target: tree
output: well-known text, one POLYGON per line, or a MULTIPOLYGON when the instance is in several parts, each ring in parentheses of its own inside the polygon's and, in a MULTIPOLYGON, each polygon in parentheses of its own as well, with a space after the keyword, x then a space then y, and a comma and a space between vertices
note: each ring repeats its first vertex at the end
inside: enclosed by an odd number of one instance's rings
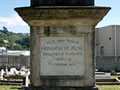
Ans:
MULTIPOLYGON (((0 47, 5 47, 9 50, 29 50, 30 48, 30 37, 28 33, 17 33, 9 32, 9 31, 5 33, 5 31, 4 33, 2 29, 0 32, 0 47), (2 41, 6 40, 9 42, 7 44, 2 41)), ((5 28, 3 29, 7 31, 7 28, 6 27, 2 27, 5 28)))
POLYGON ((8 29, 4 26, 3 25, 3 30, 4 32, 8 32, 8 29))

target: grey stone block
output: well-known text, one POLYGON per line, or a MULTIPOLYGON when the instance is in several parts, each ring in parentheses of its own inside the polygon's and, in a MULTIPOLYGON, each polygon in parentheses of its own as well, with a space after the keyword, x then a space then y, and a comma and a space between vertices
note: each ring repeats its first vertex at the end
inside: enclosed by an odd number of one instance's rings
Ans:
POLYGON ((30 88, 25 88, 25 90, 101 90, 97 87, 28 87, 30 88))

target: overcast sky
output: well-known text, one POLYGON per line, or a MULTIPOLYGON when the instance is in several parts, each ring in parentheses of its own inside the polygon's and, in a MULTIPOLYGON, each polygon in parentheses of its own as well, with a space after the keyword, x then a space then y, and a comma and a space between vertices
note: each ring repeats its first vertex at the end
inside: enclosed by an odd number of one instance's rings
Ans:
MULTIPOLYGON (((18 15, 14 10, 15 7, 21 7, 30 6, 30 0, 0 0, 0 28, 1 30, 3 26, 7 27, 9 31, 15 32, 19 33, 18 32, 26 33, 27 32, 28 34, 29 30, 29 27, 18 15)), ((95 0, 95 5, 98 6, 103 6, 112 7, 112 8, 108 14, 107 15, 97 26, 97 27, 101 27, 109 25, 120 25, 120 0, 95 0)))

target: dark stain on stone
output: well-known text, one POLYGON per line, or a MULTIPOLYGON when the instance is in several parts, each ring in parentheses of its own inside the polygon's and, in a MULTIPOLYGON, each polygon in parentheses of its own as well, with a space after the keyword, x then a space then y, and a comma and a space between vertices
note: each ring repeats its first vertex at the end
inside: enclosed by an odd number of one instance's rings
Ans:
POLYGON ((48 36, 50 35, 50 27, 48 26, 46 27, 44 27, 44 34, 48 36))

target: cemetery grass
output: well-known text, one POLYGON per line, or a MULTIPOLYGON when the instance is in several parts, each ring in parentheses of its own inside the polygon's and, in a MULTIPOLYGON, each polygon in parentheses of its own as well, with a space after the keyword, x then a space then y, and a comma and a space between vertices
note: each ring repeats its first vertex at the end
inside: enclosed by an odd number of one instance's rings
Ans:
POLYGON ((114 79, 120 77, 120 75, 113 75, 112 78, 114 79))
POLYGON ((96 85, 102 90, 120 90, 120 85, 96 85))
POLYGON ((22 87, 21 86, 9 85, 0 85, 0 90, 22 90, 22 87))
MULTIPOLYGON (((102 90, 120 90, 120 85, 97 85, 97 87, 98 87, 102 90)), ((10 85, 0 85, 0 90, 22 90, 22 87, 20 86, 16 86, 12 85, 14 86, 10 85)))

